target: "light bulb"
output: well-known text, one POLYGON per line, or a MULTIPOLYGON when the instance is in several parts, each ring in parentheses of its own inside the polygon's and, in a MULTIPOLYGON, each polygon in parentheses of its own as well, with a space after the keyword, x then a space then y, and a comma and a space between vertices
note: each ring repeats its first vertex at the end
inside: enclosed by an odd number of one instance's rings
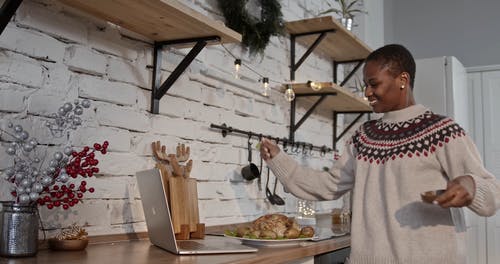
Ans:
POLYGON ((268 96, 269 88, 269 78, 267 77, 263 77, 262 80, 263 85, 262 89, 263 87, 262 94, 264 96, 268 96))
POLYGON ((322 89, 321 83, 310 81, 307 82, 308 87, 309 87, 314 91, 318 91, 322 89))
POLYGON ((290 102, 294 100, 295 98, 295 94, 292 88, 292 85, 288 85, 288 87, 285 91, 284 95, 286 100, 290 102))
POLYGON ((235 67, 234 76, 235 79, 240 79, 240 75, 239 73, 241 66, 241 59, 235 59, 234 64, 235 67))

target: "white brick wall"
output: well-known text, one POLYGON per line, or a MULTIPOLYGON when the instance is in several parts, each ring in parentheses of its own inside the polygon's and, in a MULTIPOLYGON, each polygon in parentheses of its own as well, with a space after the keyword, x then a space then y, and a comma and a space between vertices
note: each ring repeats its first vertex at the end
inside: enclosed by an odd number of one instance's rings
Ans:
MULTIPOLYGON (((154 167, 154 161, 151 154, 151 142, 159 140, 172 152, 177 143, 187 143, 191 148, 191 157, 194 161, 192 177, 197 178, 201 221, 209 225, 249 221, 264 213, 279 212, 293 215, 296 209, 296 199, 279 186, 276 191, 287 201, 284 207, 274 206, 267 202, 264 191, 265 175, 262 180, 262 192, 255 182, 244 182, 240 174, 241 166, 247 164, 246 137, 233 134, 223 138, 219 130, 210 129, 210 124, 225 124, 240 129, 287 138, 290 104, 285 101, 277 83, 272 83, 271 97, 260 96, 261 87, 257 75, 242 67, 243 80, 234 79, 232 73, 233 59, 220 45, 206 47, 160 101, 160 115, 150 114, 152 47, 145 42, 123 37, 133 34, 64 6, 56 0, 25 0, 0 37, 0 124, 4 128, 7 119, 23 125, 44 144, 50 144, 49 153, 53 152, 66 142, 61 139, 53 139, 44 126, 49 114, 55 112, 64 102, 86 97, 92 101, 92 106, 83 116, 84 126, 71 133, 70 144, 80 147, 107 140, 111 143, 106 156, 98 156, 100 173, 87 181, 96 189, 95 193, 85 196, 85 201, 68 211, 43 209, 41 213, 46 228, 54 229, 76 223, 84 225, 91 235, 146 231, 144 218, 134 175, 136 171, 154 167)), ((237 44, 226 44, 227 48, 242 58, 243 62, 262 74, 276 81, 284 81, 289 78, 289 40, 285 37, 273 37, 263 57, 258 56, 251 58, 237 44)), ((310 117, 296 133, 296 138, 317 145, 331 145, 331 114, 319 111, 310 117)), ((332 75, 331 62, 312 54, 296 75, 296 80, 321 79, 332 75)), ((287 0, 282 2, 285 20, 294 20, 315 14, 323 7, 320 2, 287 0)), ((164 80, 188 50, 167 50, 162 62, 164 80)), ((332 164, 332 153, 322 158, 316 151, 312 157, 295 156, 300 162, 318 169, 332 164)), ((182 0, 185 4, 216 19, 221 19, 215 6, 207 1, 182 0)), ((5 155, 6 135, 0 133, 0 170, 6 169, 13 160, 5 155)), ((318 210, 327 212, 340 202, 322 202, 317 205, 318 210)), ((0 200, 10 199, 8 183, 0 185, 0 200)), ((296 116, 301 117, 309 108, 300 106, 296 116)), ((259 163, 258 152, 253 151, 253 162, 259 163)), ((298 45, 297 55, 306 50, 298 45)), ((271 187, 275 179, 271 176, 271 187)))

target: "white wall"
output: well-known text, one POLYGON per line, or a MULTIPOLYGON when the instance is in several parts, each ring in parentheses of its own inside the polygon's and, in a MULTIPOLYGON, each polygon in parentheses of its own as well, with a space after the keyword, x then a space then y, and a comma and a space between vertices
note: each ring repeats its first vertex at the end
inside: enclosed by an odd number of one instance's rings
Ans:
MULTIPOLYGON (((101 171, 97 177, 89 178, 87 184, 96 188, 95 193, 85 196, 84 202, 67 211, 60 209, 42 210, 41 215, 48 230, 68 226, 75 222, 85 226, 90 235, 136 232, 145 231, 144 218, 134 175, 136 171, 154 167, 149 143, 160 139, 171 151, 177 143, 185 143, 191 146, 191 157, 194 161, 192 176, 198 179, 198 190, 201 221, 209 225, 249 221, 264 213, 279 212, 290 214, 295 212, 295 199, 278 188, 278 193, 286 198, 286 207, 269 205, 263 191, 258 191, 256 183, 244 183, 237 169, 246 162, 246 138, 237 136, 222 137, 219 131, 209 130, 209 125, 225 123, 237 128, 282 137, 288 137, 289 103, 284 100, 277 83, 272 83, 273 90, 269 98, 261 96, 256 75, 243 68, 244 80, 234 80, 231 73, 234 59, 219 45, 206 47, 161 101, 159 115, 149 114, 150 101, 152 46, 131 33, 67 7, 54 0, 25 0, 0 38, 0 117, 2 126, 8 121, 24 124, 25 128, 40 136, 40 143, 56 145, 49 147, 53 152, 65 143, 51 138, 42 131, 44 122, 63 102, 86 98, 92 100, 92 110, 85 113, 83 127, 71 135, 70 143, 80 147, 106 139, 110 142, 109 153, 99 158, 101 171)), ((273 38, 263 57, 249 58, 239 45, 231 44, 225 46, 243 59, 243 63, 274 80, 283 81, 289 77, 289 42, 287 38, 273 38)), ((296 133, 297 140, 305 140, 316 145, 331 145, 331 113, 321 113, 311 116, 296 133)), ((285 21, 310 17, 327 7, 323 1, 289 1, 281 1, 285 21)), ((332 74, 330 61, 313 55, 302 66, 297 75, 297 81, 328 79, 332 74)), ((213 1, 183 0, 185 4, 215 19, 222 19, 213 1)), ((162 64, 166 72, 170 72, 189 50, 168 50, 162 64)), ((332 154, 322 159, 316 151, 313 158, 296 157, 303 163, 319 169, 332 164, 332 154)), ((5 153, 5 137, 0 148, 0 171, 10 166, 12 161, 5 153)), ((324 212, 339 206, 341 202, 320 202, 316 209, 324 212)), ((10 199, 8 185, 3 182, 0 186, 0 200, 10 199)), ((302 107, 297 109, 299 118, 307 109, 302 107)), ((254 161, 258 159, 258 153, 254 152, 254 161)), ((298 54, 305 50, 299 47, 298 54)))
POLYGON ((500 64, 500 52, 498 52, 498 44, 500 40, 500 35, 497 28, 500 23, 498 12, 500 8, 500 1, 492 0, 442 0, 438 1, 430 0, 413 1, 407 0, 384 0, 386 16, 385 26, 386 36, 385 43, 399 43, 408 47, 416 58, 426 58, 440 56, 455 56, 467 67, 500 64))

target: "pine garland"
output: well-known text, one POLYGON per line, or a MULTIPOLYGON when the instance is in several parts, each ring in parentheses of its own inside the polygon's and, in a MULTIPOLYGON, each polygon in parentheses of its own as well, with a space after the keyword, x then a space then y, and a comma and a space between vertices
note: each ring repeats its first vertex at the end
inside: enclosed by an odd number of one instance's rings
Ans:
POLYGON ((226 20, 226 25, 230 28, 242 34, 242 43, 249 48, 251 54, 259 53, 262 54, 269 42, 270 36, 283 35, 283 21, 280 2, 276 0, 260 0, 261 4, 261 19, 260 21, 251 16, 245 8, 248 0, 217 0, 219 8, 220 8, 226 20))

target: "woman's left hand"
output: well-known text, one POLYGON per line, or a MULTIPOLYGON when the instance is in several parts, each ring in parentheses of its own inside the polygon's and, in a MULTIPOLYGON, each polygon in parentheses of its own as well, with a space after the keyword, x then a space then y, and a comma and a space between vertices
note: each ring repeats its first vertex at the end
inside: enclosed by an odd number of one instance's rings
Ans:
POLYGON ((472 177, 468 175, 463 175, 465 176, 460 176, 448 182, 447 187, 444 193, 438 196, 435 201, 439 205, 444 208, 457 207, 462 207, 467 206, 471 204, 475 194, 475 183, 472 177))

